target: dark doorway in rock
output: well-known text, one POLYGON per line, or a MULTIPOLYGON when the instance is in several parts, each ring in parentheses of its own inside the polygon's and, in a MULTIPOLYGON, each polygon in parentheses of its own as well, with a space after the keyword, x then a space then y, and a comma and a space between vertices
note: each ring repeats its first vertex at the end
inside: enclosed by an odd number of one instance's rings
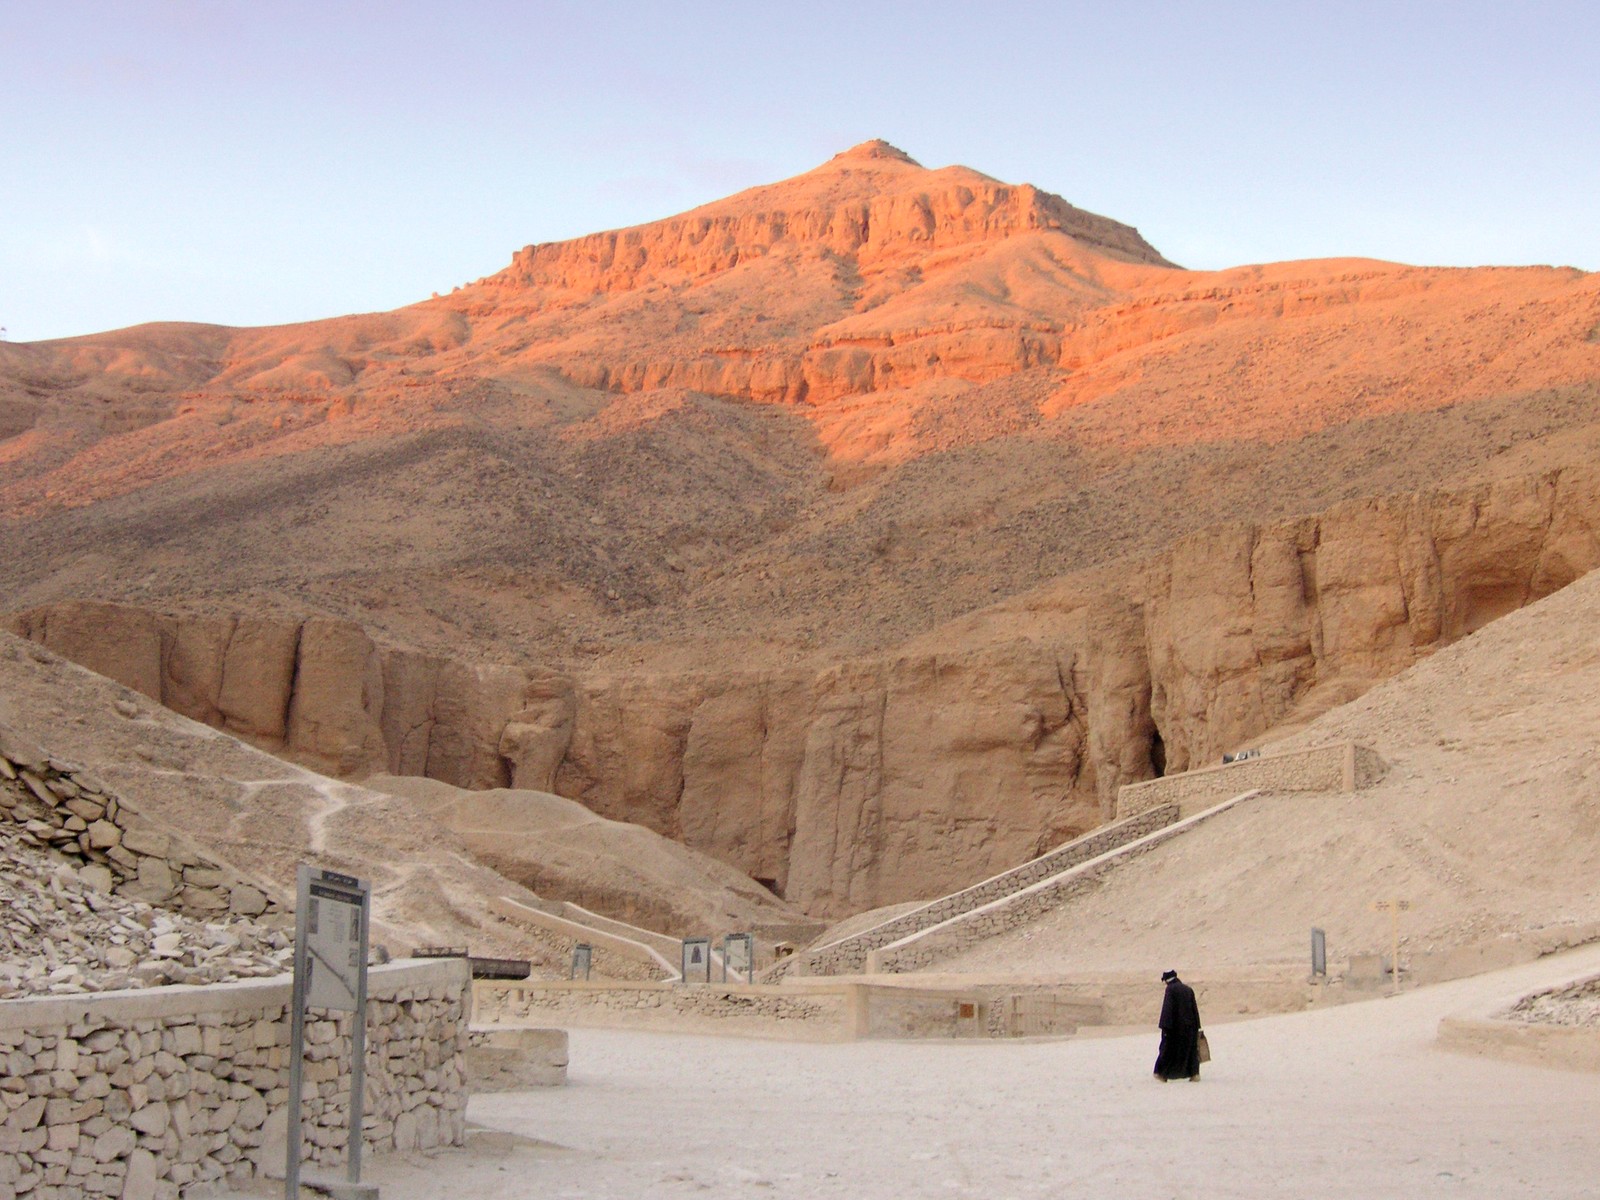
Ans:
POLYGON ((756 877, 754 881, 763 887, 777 897, 783 899, 783 894, 775 879, 762 877, 756 877))
POLYGON ((1164 776, 1166 768, 1166 752, 1164 742, 1158 730, 1153 730, 1151 735, 1150 748, 1150 762, 1154 778, 1159 778, 1164 776))

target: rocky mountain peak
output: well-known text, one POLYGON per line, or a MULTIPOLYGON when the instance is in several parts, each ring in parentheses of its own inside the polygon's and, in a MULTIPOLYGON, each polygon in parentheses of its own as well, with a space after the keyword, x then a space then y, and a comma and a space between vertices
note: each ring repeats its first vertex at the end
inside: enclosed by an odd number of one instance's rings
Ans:
POLYGON ((835 155, 829 162, 833 164, 845 164, 881 160, 895 161, 918 167, 922 165, 904 151, 884 140, 875 138, 861 143, 835 155))
POLYGON ((913 266, 928 253, 957 246, 996 245, 1020 235, 1045 232, 1066 235, 1093 253, 1126 262, 1163 266, 1171 265, 1130 226, 1076 208, 1062 198, 1027 184, 1008 184, 961 165, 929 170, 886 141, 874 139, 852 147, 812 170, 777 183, 753 188, 664 220, 563 242, 530 245, 515 253, 509 268, 483 281, 488 287, 559 294, 615 294, 657 282, 692 284, 749 261, 802 248, 816 248, 865 269, 887 258, 904 259, 913 266))

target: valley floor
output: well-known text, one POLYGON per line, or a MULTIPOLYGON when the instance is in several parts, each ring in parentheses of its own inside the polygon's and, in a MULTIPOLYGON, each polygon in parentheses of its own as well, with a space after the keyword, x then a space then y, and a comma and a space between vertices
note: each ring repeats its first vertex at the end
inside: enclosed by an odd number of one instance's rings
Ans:
POLYGON ((568 1088, 477 1096, 468 1113, 477 1126, 469 1150, 379 1161, 369 1173, 386 1200, 462 1195, 494 1200, 516 1197, 849 1197, 1201 1197, 1577 1197, 1594 1195, 1593 1114, 1600 1106, 1600 1075, 1518 1065, 1443 1051, 1434 1044, 1439 1018, 1600 969, 1600 947, 1374 1002, 1212 1026, 1214 1059, 1200 1084, 1154 1082, 1155 1032, 1044 1042, 794 1044, 589 1030, 573 1030, 568 1088))

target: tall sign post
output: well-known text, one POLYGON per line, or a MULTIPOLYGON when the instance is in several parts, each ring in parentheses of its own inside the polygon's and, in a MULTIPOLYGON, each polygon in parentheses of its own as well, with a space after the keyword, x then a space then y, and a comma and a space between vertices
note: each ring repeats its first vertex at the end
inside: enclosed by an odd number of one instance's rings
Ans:
POLYGON ((1391 960, 1392 994, 1398 995, 1400 991, 1400 966, 1398 952, 1398 931, 1399 913, 1410 909, 1410 900, 1394 898, 1374 901, 1371 906, 1374 911, 1388 911, 1390 915, 1391 933, 1391 960))
POLYGON ((364 1079, 370 884, 354 877, 301 864, 297 876, 296 929, 292 999, 289 1098, 285 1179, 285 1200, 298 1200, 300 1187, 301 1127, 305 1017, 308 1006, 352 1013, 351 1077, 347 1166, 349 1184, 359 1185, 364 1113, 364 1079))

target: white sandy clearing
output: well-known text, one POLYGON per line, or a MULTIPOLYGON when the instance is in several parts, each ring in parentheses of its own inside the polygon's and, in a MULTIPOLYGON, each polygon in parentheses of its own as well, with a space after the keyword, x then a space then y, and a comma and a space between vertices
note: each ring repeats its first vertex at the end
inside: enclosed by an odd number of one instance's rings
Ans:
POLYGON ((596 1030, 573 1030, 569 1087, 474 1097, 468 1114, 479 1127, 468 1150, 378 1160, 367 1174, 386 1200, 687 1197, 902 1200, 920 1197, 1194 1197, 1258 1198, 1304 1197, 1591 1197, 1596 1194, 1595 1113, 1600 1110, 1600 1077, 1444 1052, 1433 1045, 1439 1017, 1600 969, 1600 946, 1554 959, 1363 1004, 1212 1026, 1214 1059, 1201 1083, 1157 1084, 1150 1075, 1156 1034, 1034 1042, 796 1044, 596 1030))

